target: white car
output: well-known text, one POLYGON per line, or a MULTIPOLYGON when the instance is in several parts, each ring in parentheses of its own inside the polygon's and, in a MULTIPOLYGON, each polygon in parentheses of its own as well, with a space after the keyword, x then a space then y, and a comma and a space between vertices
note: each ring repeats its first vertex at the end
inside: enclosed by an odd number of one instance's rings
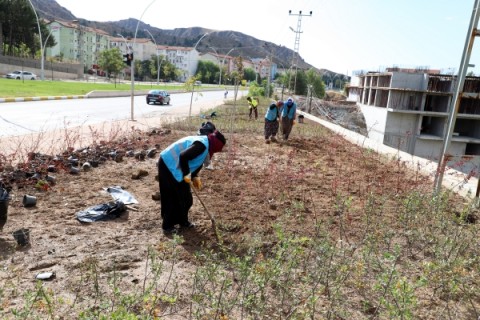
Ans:
POLYGON ((21 80, 19 79, 30 80, 36 80, 37 78, 37 77, 34 73, 26 71, 20 71, 16 70, 6 75, 6 78, 9 79, 16 79, 21 80))

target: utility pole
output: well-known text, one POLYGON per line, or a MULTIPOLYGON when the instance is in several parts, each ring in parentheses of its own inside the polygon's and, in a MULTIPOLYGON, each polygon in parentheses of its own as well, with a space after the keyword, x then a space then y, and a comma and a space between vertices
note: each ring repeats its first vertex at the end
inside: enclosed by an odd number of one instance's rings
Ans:
POLYGON ((130 97, 131 103, 131 121, 135 121, 134 116, 134 92, 135 70, 135 56, 134 51, 136 47, 136 39, 139 26, 140 22, 141 22, 144 15, 148 9, 156 0, 152 0, 149 4, 144 10, 137 23, 134 36, 132 45, 131 46, 131 91, 130 97))
POLYGON ((157 87, 159 84, 159 80, 160 66, 159 57, 158 46, 153 36, 149 30, 148 29, 144 29, 144 31, 148 33, 153 41, 155 45, 157 61, 157 87))
MULTIPOLYGON (((439 159, 434 184, 434 190, 437 194, 441 189, 444 172, 448 161, 449 156, 447 154, 451 142, 457 115, 460 105, 461 99, 463 94, 465 78, 467 73, 468 67, 474 66, 469 64, 471 53, 474 43, 475 37, 480 36, 480 35, 477 29, 480 12, 480 0, 475 0, 468 31, 462 56, 459 71, 456 79, 453 99, 451 101, 449 108, 449 115, 447 125, 446 123, 442 150, 439 159)), ((477 202, 480 192, 480 179, 477 188, 476 196, 477 202)))
POLYGON ((35 15, 38 28, 40 45, 41 57, 41 79, 43 82, 44 78, 44 49, 42 45, 43 44, 42 37, 41 29, 40 25, 40 21, 36 10, 31 0, 28 0, 29 3, 33 10, 35 15))
POLYGON ((294 81, 293 94, 295 94, 296 88, 297 71, 298 67, 298 57, 299 53, 300 37, 301 32, 302 34, 301 27, 301 21, 303 16, 312 16, 312 11, 309 12, 309 14, 302 14, 302 10, 301 12, 300 10, 298 14, 291 13, 293 12, 289 9, 289 15, 296 16, 298 16, 297 25, 297 27, 295 31, 291 26, 290 29, 295 33, 294 54, 293 52, 292 62, 292 66, 295 66, 295 74, 294 81))

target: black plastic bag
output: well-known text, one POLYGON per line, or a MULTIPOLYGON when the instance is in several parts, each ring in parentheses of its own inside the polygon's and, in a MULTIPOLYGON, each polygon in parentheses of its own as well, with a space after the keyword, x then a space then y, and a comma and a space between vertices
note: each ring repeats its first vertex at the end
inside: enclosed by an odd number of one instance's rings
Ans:
POLYGON ((124 203, 120 201, 116 201, 114 202, 110 202, 93 206, 86 209, 77 213, 76 216, 77 219, 82 222, 91 222, 109 220, 117 218, 124 212, 126 211, 126 207, 124 203))

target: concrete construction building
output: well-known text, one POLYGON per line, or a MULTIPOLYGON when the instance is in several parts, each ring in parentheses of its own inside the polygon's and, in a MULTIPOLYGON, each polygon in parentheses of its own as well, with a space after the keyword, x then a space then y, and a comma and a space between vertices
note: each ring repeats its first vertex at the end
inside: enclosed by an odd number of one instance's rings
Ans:
MULTIPOLYGON (((392 68, 382 72, 370 72, 356 76, 357 83, 352 82, 348 89, 349 100, 355 100, 360 108, 365 118, 369 137, 377 141, 410 154, 437 161, 442 152, 444 136, 448 128, 448 120, 454 94, 456 76, 443 74, 436 70, 417 70, 392 68)), ((448 154, 454 156, 480 156, 480 77, 466 77, 451 142, 449 147, 448 154)))

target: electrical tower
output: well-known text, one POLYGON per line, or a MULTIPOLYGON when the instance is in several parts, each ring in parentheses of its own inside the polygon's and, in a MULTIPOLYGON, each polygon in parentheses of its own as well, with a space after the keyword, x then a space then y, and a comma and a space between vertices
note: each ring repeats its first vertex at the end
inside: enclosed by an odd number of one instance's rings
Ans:
POLYGON ((295 31, 291 26, 290 28, 295 34, 294 52, 293 55, 292 60, 292 64, 295 68, 294 85, 293 90, 293 92, 295 95, 296 87, 297 72, 298 66, 299 47, 300 43, 300 34, 304 32, 301 31, 301 21, 303 16, 312 16, 312 11, 309 12, 309 14, 302 14, 302 10, 301 12, 300 10, 298 14, 291 13, 293 12, 289 9, 289 15, 294 16, 298 16, 297 25, 297 27, 295 31))

